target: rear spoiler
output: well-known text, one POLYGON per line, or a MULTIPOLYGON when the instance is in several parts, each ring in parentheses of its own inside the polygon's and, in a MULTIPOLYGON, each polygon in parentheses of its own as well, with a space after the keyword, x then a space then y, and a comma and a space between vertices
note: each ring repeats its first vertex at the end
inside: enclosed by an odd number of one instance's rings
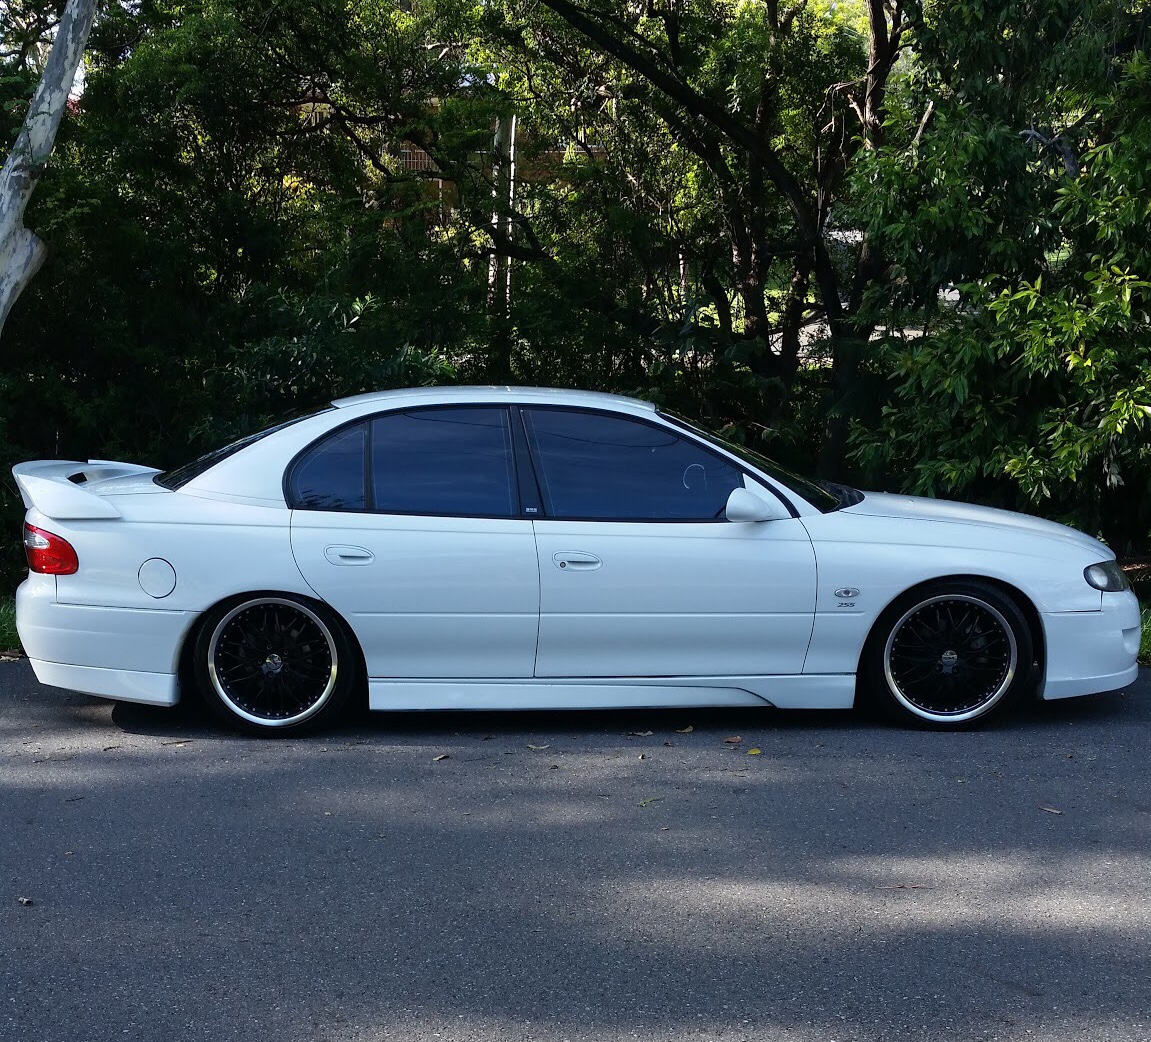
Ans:
POLYGON ((95 460, 86 463, 64 460, 43 460, 17 464, 12 470, 26 508, 34 508, 50 518, 61 520, 113 518, 121 516, 120 511, 105 498, 86 490, 83 486, 92 481, 136 474, 159 473, 156 469, 132 464, 95 460))

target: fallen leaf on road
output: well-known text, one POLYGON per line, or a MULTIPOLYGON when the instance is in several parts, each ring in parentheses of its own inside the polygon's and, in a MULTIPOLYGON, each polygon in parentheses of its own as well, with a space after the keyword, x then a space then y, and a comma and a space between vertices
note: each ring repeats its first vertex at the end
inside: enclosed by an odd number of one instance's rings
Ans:
POLYGON ((30 898, 21 896, 17 899, 19 904, 23 906, 30 906, 34 904, 33 900, 30 898))
POLYGON ((450 758, 450 754, 441 754, 433 757, 433 762, 443 761, 450 758))
POLYGON ((661 800, 663 798, 655 797, 651 797, 640 801, 638 805, 641 807, 646 807, 653 803, 661 800))
POLYGON ((175 741, 168 741, 159 743, 162 746, 183 746, 189 744, 193 740, 177 740, 175 741))
POLYGON ((674 743, 670 741, 666 741, 662 744, 666 747, 673 747, 674 743))
POLYGON ((724 739, 724 744, 740 744, 743 740, 741 736, 730 736, 724 739))
POLYGON ((1062 811, 1052 807, 1040 805, 1040 809, 1048 813, 1059 815, 1063 813, 1062 811))
POLYGON ((547 749, 550 747, 548 744, 538 745, 530 744, 530 743, 526 746, 530 749, 539 751, 547 749))
POLYGON ((677 729, 676 733, 684 734, 693 733, 694 729, 693 725, 689 725, 686 727, 681 729, 677 729))
POLYGON ((111 746, 105 747, 101 750, 105 752, 120 748, 120 745, 113 745, 111 746))
POLYGON ((645 753, 640 753, 637 758, 640 760, 644 760, 648 758, 647 757, 645 753))
POLYGON ((761 755, 762 751, 760 748, 754 747, 746 750, 746 755, 761 755))
POLYGON ((637 731, 629 732, 628 735, 629 736, 645 737, 652 736, 654 732, 650 730, 646 731, 637 731))

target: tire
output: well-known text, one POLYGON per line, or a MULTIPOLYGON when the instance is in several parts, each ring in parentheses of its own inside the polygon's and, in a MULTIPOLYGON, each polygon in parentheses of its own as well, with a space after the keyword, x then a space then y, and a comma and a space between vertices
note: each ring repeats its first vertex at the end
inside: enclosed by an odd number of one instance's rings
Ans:
POLYGON ((876 624, 863 655, 860 674, 861 685, 886 714, 900 724, 940 730, 960 730, 984 721, 1016 701, 1033 677, 1034 643, 1029 624, 1015 601, 992 585, 973 581, 949 581, 922 588, 894 602, 876 624))
POLYGON ((240 730, 271 736, 305 733, 337 717, 356 681, 358 659, 341 620, 323 605, 287 594, 257 594, 221 605, 208 614, 200 628, 193 649, 193 671, 197 686, 210 708, 222 719, 240 730))

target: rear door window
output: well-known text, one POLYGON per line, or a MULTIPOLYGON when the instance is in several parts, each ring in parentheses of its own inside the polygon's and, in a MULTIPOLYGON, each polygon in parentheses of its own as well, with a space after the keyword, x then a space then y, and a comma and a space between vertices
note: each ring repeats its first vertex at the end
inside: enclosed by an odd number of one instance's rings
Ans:
POLYGON ((372 508, 379 512, 458 516, 512 517, 517 513, 515 470, 508 413, 503 407, 481 406, 419 409, 381 415, 372 421, 370 451, 372 508))

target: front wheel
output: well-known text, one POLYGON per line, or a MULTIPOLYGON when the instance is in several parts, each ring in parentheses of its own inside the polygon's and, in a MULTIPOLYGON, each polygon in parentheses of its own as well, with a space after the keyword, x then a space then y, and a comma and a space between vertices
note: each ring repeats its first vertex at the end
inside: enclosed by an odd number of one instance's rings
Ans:
POLYGON ((982 720, 1014 701, 1031 679, 1034 648, 1030 627, 1016 603, 995 587, 985 583, 954 581, 922 589, 896 602, 881 618, 871 636, 861 664, 861 682, 886 711, 899 722, 938 729, 960 729, 982 720))
POLYGON ((228 722, 244 730, 271 735, 309 731, 335 716, 346 701, 354 681, 356 658, 340 621, 321 605, 283 594, 253 596, 218 608, 207 616, 195 641, 193 666, 198 686, 212 709, 228 722))

